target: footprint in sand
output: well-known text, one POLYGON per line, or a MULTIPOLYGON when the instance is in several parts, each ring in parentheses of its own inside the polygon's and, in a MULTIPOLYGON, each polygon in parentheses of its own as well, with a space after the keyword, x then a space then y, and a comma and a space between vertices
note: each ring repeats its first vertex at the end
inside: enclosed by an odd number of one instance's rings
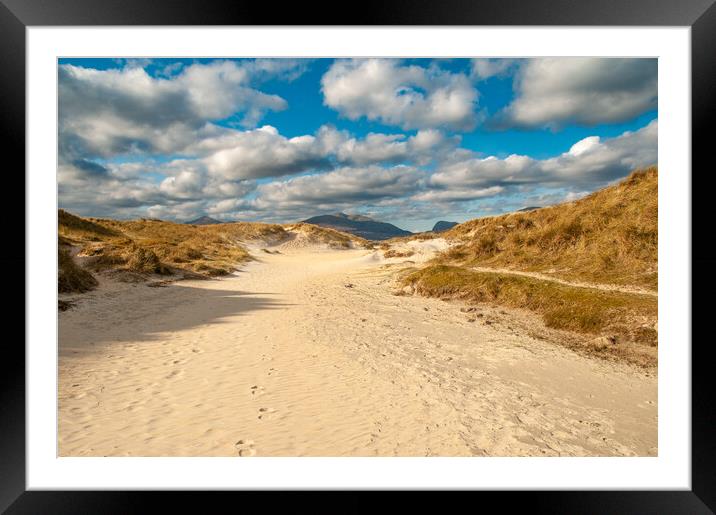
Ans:
POLYGON ((250 387, 251 395, 256 397, 259 396, 263 395, 265 392, 264 387, 254 385, 250 387))
POLYGON ((184 371, 182 370, 174 370, 166 376, 166 379, 170 379, 182 376, 183 374, 184 376, 184 371))
POLYGON ((242 439, 235 442, 235 447, 237 450, 239 456, 241 457, 256 456, 256 451, 254 445, 254 440, 246 440, 242 439))
POLYGON ((259 413, 258 418, 260 420, 266 420, 271 418, 272 416, 276 411, 274 408, 267 408, 263 407, 258 409, 259 413))

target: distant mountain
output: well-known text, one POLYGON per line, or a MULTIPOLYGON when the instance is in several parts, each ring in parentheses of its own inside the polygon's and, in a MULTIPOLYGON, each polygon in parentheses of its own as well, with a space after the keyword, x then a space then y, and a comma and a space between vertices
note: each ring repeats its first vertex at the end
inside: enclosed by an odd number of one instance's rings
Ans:
POLYGON ((540 207, 534 206, 529 206, 518 210, 518 212, 525 212, 532 211, 538 209, 540 209, 540 207))
POLYGON ((224 223, 220 221, 212 218, 208 216, 203 216, 194 220, 186 222, 186 224, 197 225, 210 225, 224 223))
POLYGON ((457 222, 441 221, 437 221, 432 230, 434 232, 442 232, 447 230, 459 224, 457 222))
POLYGON ((302 221, 306 223, 331 228, 340 231, 352 234, 370 240, 383 240, 399 236, 409 236, 411 232, 399 228, 392 224, 384 222, 377 221, 365 216, 359 215, 350 215, 343 213, 320 215, 302 221))

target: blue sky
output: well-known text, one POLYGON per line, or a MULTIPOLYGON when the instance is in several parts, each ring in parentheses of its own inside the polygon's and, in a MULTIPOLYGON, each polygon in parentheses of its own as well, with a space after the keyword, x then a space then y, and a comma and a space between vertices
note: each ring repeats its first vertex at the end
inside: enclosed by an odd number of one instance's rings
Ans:
POLYGON ((59 206, 82 215, 121 218, 152 217, 182 221, 206 214, 219 219, 291 222, 322 213, 341 211, 364 214, 416 231, 430 229, 436 220, 460 221, 535 205, 544 205, 573 199, 627 175, 631 169, 656 163, 657 123, 657 62, 652 59, 547 58, 543 59, 311 59, 64 59, 59 61, 59 206))

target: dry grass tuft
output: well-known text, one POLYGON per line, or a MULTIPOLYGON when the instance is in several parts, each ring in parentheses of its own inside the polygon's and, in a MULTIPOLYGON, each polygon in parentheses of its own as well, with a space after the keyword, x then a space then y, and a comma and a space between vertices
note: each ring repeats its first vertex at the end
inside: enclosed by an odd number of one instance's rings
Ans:
POLYGON ((98 283, 96 279, 91 273, 77 265, 67 250, 59 247, 58 252, 58 291, 61 293, 76 293, 88 291, 96 287, 98 283))
POLYGON ((415 252, 411 250, 401 251, 393 249, 389 249, 384 252, 383 255, 384 258, 396 258, 407 257, 414 256, 415 252))
POLYGON ((527 212, 520 212, 494 217, 473 220, 456 226, 441 235, 459 243, 438 257, 436 263, 470 266, 479 265, 551 273, 557 277, 583 281, 657 288, 658 232, 658 172, 656 166, 648 169, 634 172, 618 184, 605 188, 577 201, 527 212))

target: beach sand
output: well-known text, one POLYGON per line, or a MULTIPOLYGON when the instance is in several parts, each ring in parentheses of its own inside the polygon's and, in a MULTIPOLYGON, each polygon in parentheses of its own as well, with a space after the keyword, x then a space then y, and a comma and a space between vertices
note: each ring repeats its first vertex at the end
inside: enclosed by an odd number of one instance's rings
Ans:
POLYGON ((74 308, 59 314, 59 456, 652 456, 657 454, 657 373, 580 355, 529 332, 531 321, 519 324, 520 313, 479 306, 479 316, 461 311, 462 303, 393 294, 393 270, 400 266, 371 250, 328 250, 293 244, 273 248, 281 253, 271 254, 252 248, 257 259, 232 276, 218 280, 182 281, 159 287, 103 281, 100 289, 83 295, 74 308))

